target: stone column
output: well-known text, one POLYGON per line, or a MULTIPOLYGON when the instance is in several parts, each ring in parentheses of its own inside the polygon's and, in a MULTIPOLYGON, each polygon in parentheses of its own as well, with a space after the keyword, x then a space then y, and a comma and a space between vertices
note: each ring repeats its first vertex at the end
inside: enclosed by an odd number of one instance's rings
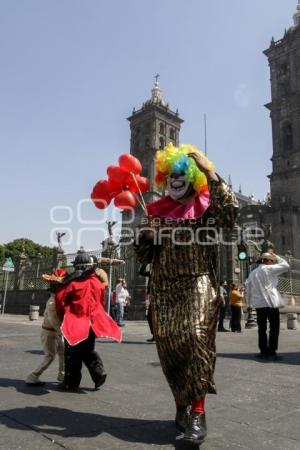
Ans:
POLYGON ((54 247, 53 250, 53 264, 52 262, 53 269, 59 268, 63 265, 64 257, 64 250, 60 247, 54 247))
POLYGON ((15 276, 14 289, 16 290, 20 290, 24 289, 24 281, 27 257, 26 256, 23 252, 16 258, 15 263, 15 276))

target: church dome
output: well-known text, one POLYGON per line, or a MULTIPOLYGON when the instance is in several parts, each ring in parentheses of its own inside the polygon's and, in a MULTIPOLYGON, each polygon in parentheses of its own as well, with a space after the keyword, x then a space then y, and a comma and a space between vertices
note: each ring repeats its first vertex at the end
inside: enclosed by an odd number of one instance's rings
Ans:
POLYGON ((295 28, 296 27, 300 25, 300 4, 298 4, 296 10, 296 11, 293 16, 294 24, 295 28))
POLYGON ((151 94, 151 98, 144 103, 144 106, 148 106, 153 105, 158 106, 162 106, 166 108, 168 108, 169 105, 168 104, 162 97, 161 93, 161 89, 159 88, 159 84, 157 78, 154 85, 154 86, 152 89, 151 94))

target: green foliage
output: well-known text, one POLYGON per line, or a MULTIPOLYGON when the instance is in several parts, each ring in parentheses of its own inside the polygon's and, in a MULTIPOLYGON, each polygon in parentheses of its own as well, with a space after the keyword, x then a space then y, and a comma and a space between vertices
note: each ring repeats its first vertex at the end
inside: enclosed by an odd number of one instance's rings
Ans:
POLYGON ((2 263, 6 257, 11 257, 14 262, 16 260, 14 259, 23 253, 27 256, 33 258, 39 256, 44 259, 48 258, 52 258, 53 252, 53 248, 47 246, 43 246, 34 242, 29 239, 21 238, 0 246, 0 258, 3 256, 2 263))
POLYGON ((0 265, 2 266, 5 260, 5 247, 2 245, 0 245, 0 265))

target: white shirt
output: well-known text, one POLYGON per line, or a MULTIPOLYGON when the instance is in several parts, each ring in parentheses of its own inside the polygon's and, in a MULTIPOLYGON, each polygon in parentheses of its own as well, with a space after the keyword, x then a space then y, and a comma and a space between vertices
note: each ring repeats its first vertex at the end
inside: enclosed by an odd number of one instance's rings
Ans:
POLYGON ((246 282, 246 294, 245 296, 246 302, 249 307, 260 308, 267 307, 276 308, 284 306, 285 303, 277 289, 278 279, 278 275, 289 270, 289 264, 284 259, 277 256, 277 263, 270 265, 261 264, 261 265, 251 272, 246 282))
POLYGON ((116 286, 116 303, 126 303, 126 298, 129 297, 129 293, 127 289, 123 287, 122 283, 118 283, 116 286))

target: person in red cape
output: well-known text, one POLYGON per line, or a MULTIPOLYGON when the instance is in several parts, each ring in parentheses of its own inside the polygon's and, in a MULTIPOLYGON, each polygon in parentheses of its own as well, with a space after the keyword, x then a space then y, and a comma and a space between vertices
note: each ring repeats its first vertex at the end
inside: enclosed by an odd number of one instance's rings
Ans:
POLYGON ((99 279, 95 272, 95 265, 93 260, 85 251, 79 251, 74 261, 74 265, 75 271, 64 279, 63 286, 56 295, 56 305, 57 311, 62 320, 61 331, 65 341, 65 377, 60 389, 67 391, 78 391, 81 379, 82 362, 86 365, 97 390, 100 386, 104 384, 107 376, 102 360, 99 355, 95 350, 95 338, 99 337, 112 339, 120 342, 122 337, 120 329, 103 308, 104 300, 105 286, 99 279))
POLYGON ((139 229, 135 248, 140 263, 152 265, 150 286, 153 332, 162 368, 174 396, 176 407, 175 426, 184 433, 184 440, 196 444, 201 444, 206 436, 205 398, 207 393, 216 393, 214 374, 216 354, 215 341, 220 302, 217 292, 219 284, 218 265, 219 231, 223 228, 229 231, 234 226, 238 205, 234 194, 222 179, 215 173, 212 163, 195 147, 188 145, 181 145, 178 149, 169 143, 164 149, 156 153, 156 185, 167 191, 168 195, 146 206, 148 214, 142 221, 143 226, 139 229))

